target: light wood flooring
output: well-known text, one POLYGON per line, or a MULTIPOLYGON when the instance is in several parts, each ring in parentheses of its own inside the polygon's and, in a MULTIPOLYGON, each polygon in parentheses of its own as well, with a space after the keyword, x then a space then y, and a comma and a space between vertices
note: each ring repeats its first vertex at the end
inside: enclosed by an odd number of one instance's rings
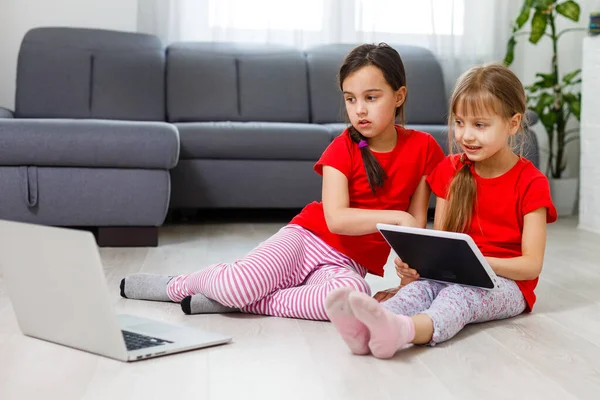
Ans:
MULTIPOLYGON (((378 399, 600 399, 600 236, 578 230, 576 219, 564 219, 549 227, 546 263, 537 292, 539 300, 534 313, 509 320, 469 326, 451 341, 434 347, 410 347, 389 361, 351 355, 329 323, 246 315, 183 315, 177 304, 124 300, 118 294, 118 283, 125 274, 141 271, 155 273, 189 272, 218 261, 235 259, 278 230, 284 222, 210 221, 205 223, 169 225, 161 228, 159 248, 100 249, 115 310, 230 334, 235 338, 232 344, 128 364, 22 336, 0 276, 0 399, 207 399, 214 400, 237 399, 378 399)), ((388 268, 385 278, 367 277, 374 291, 397 284, 392 268, 388 268)))

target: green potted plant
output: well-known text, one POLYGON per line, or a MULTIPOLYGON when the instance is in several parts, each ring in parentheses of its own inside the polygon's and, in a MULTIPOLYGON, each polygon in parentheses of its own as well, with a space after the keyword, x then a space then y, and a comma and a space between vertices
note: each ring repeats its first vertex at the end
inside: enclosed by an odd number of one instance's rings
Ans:
POLYGON ((542 38, 548 38, 552 44, 552 53, 548 57, 549 72, 537 73, 535 82, 526 87, 528 108, 536 112, 548 135, 549 154, 545 171, 550 180, 554 201, 561 215, 571 215, 576 205, 578 180, 574 178, 565 178, 563 174, 566 168, 566 145, 577 138, 578 129, 567 131, 567 124, 571 118, 580 119, 581 93, 577 86, 581 81, 581 68, 564 74, 559 71, 558 54, 558 43, 565 33, 576 30, 584 30, 584 28, 571 28, 557 31, 557 19, 565 18, 578 23, 580 15, 580 7, 577 2, 570 0, 524 0, 521 10, 513 25, 512 34, 509 40, 504 62, 509 67, 513 61, 518 36, 529 35, 529 42, 536 45, 542 38), (529 27, 525 28, 529 21, 529 27))

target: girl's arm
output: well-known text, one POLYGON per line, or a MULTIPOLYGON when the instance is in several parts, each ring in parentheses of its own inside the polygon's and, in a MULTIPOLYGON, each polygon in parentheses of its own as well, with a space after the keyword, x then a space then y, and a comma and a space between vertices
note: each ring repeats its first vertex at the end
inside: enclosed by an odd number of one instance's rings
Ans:
POLYGON ((529 280, 537 278, 540 274, 542 269, 546 244, 546 208, 542 207, 525 215, 523 224, 522 245, 522 256, 510 258, 500 258, 486 257, 488 262, 497 275, 513 280, 529 280))
POLYGON ((416 190, 411 199, 410 204, 408 208, 408 213, 412 215, 416 220, 417 224, 415 225, 420 228, 426 228, 429 204, 431 192, 430 188, 426 181, 426 176, 423 176, 416 190))
POLYGON ((445 199, 440 197, 436 197, 436 205, 434 217, 434 224, 433 229, 436 230, 442 230, 444 219, 446 203, 445 199))
MULTIPOLYGON (((410 266, 403 262, 397 257, 395 260, 396 267, 396 271, 397 275, 401 278, 401 286, 406 285, 418 279, 419 275, 416 270, 410 268, 410 266)), ((436 196, 436 204, 434 220, 434 230, 441 230, 446 203, 445 199, 436 196)))
MULTIPOLYGON (((513 280, 528 280, 537 278, 541 272, 543 262, 546 243, 546 208, 541 208, 524 215, 524 222, 522 240, 522 256, 509 258, 500 258, 486 257, 486 259, 496 274, 503 277, 513 280)), ((446 200, 438 197, 436 200, 436 209, 434 221, 434 229, 441 230, 443 224, 444 212, 446 204, 446 200)))
POLYGON ((417 226, 417 222, 413 216, 406 212, 391 210, 371 210, 351 208, 349 206, 348 181, 345 175, 333 167, 323 166, 323 176, 322 199, 327 226, 332 233, 346 235, 362 235, 377 232, 376 223, 382 223, 407 226, 417 226))

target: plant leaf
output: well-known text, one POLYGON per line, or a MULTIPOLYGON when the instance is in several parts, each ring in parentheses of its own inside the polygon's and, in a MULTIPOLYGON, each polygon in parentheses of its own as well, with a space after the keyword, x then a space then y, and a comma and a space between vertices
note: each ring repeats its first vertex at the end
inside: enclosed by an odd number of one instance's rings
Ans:
POLYGON ((523 5, 521 11, 516 21, 517 29, 521 29, 529 19, 530 18, 532 3, 533 5, 533 0, 528 0, 523 3, 523 5))
POLYGON ((514 36, 512 36, 509 40, 507 46, 507 51, 504 60, 504 65, 508 67, 509 66, 511 65, 514 60, 514 53, 516 44, 516 40, 514 36))
POLYGON ((551 94, 547 93, 543 93, 540 100, 544 107, 550 107, 554 104, 555 100, 554 96, 551 94))
POLYGON ((572 93, 563 93, 562 99, 563 97, 563 103, 567 105, 576 98, 576 95, 572 93))
POLYGON ((563 82, 567 84, 570 84, 575 77, 581 73, 582 69, 578 69, 576 70, 571 72, 563 76, 563 82))
MULTIPOLYGON (((525 89, 528 93, 532 95, 533 94, 537 93, 540 89, 540 87, 535 85, 536 84, 531 84, 533 85, 526 86, 525 89)), ((529 96, 532 97, 534 96, 529 96)))
POLYGON ((529 41, 535 45, 541 39, 545 32, 547 25, 548 16, 538 9, 535 13, 531 22, 531 27, 532 27, 530 36, 529 41))
POLYGON ((577 22, 579 21, 580 11, 580 7, 575 1, 569 0, 555 6, 558 13, 571 20, 577 22))
POLYGON ((532 107, 535 112, 541 117, 545 112, 545 110, 552 106, 554 102, 554 96, 548 93, 544 92, 545 93, 542 93, 538 99, 537 103, 532 107))
POLYGON ((577 95, 576 95, 572 93, 568 93, 563 95, 564 102, 566 103, 570 111, 575 117, 578 120, 580 120, 581 104, 581 92, 577 95))
POLYGON ((550 137, 553 137, 554 129, 555 124, 557 120, 557 114, 551 111, 547 112, 540 115, 540 119, 550 137))
POLYGON ((541 79, 535 82, 530 86, 535 87, 537 87, 541 89, 544 88, 551 88, 554 86, 555 82, 555 76, 553 73, 549 74, 540 73, 536 73, 536 77, 541 78, 541 79))
POLYGON ((532 2, 532 6, 536 8, 536 10, 542 11, 546 11, 555 1, 556 0, 533 0, 532 2))

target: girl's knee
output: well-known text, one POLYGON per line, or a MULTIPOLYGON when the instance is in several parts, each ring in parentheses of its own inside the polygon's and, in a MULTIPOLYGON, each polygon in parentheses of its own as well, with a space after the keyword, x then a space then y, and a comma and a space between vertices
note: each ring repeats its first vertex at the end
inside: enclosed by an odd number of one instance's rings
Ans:
POLYGON ((371 289, 367 282, 365 280, 361 279, 360 280, 356 280, 356 286, 357 290, 367 294, 370 295, 371 295, 371 289))
POLYGON ((332 285, 332 289, 343 287, 351 287, 355 289, 360 292, 367 293, 365 294, 371 295, 371 289, 367 282, 363 279, 358 277, 342 277, 335 280, 337 281, 332 285))

